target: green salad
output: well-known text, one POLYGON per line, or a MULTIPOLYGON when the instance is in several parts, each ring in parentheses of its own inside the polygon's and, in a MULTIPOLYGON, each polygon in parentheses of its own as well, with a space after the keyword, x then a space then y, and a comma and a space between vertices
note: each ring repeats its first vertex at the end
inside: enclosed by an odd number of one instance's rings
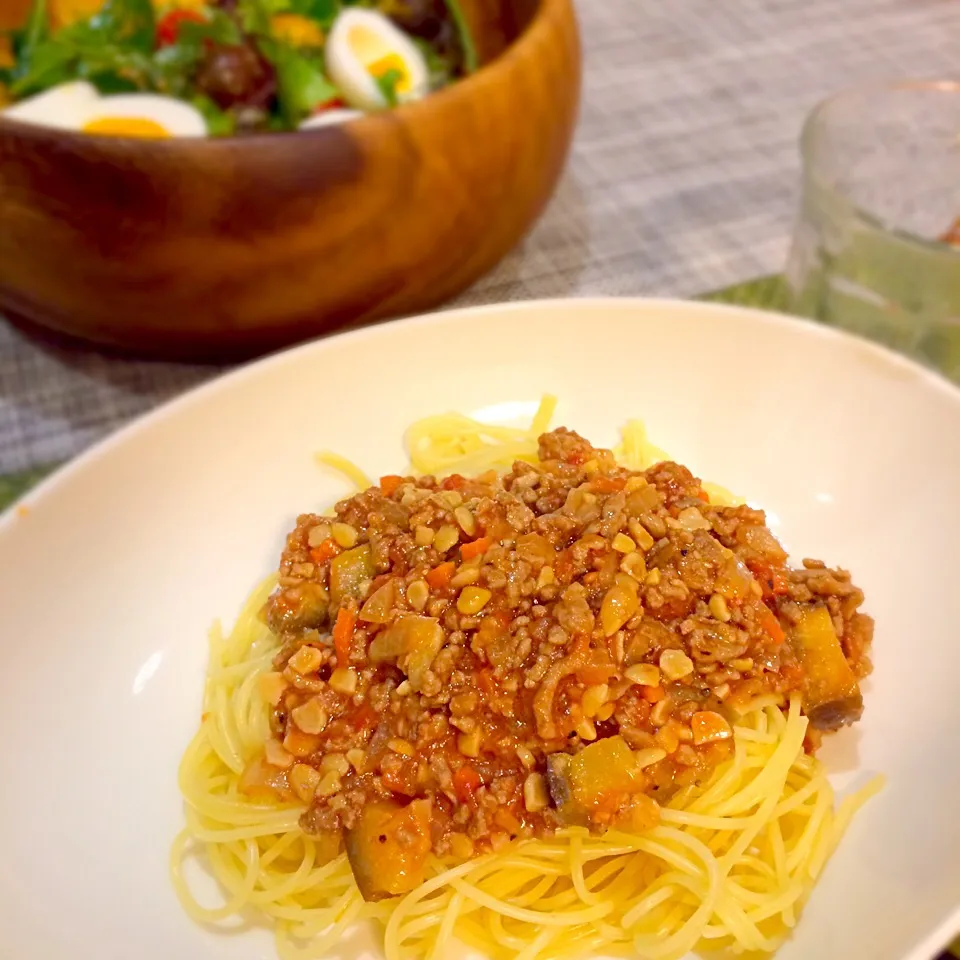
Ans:
POLYGON ((35 0, 23 28, 0 35, 0 118, 102 135, 151 137, 224 136, 253 132, 302 130, 323 126, 421 98, 477 69, 477 56, 470 29, 457 0, 175 0, 171 3, 139 0, 35 0))

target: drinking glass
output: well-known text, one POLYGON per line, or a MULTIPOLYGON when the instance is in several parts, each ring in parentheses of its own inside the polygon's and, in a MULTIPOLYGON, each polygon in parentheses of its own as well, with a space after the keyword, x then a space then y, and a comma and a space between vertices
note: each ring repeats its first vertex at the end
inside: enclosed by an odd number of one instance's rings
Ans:
POLYGON ((801 207, 786 268, 787 306, 794 312, 870 337, 938 369, 951 378, 960 379, 960 84, 949 82, 912 82, 848 90, 823 101, 810 115, 802 132, 803 181, 801 207))

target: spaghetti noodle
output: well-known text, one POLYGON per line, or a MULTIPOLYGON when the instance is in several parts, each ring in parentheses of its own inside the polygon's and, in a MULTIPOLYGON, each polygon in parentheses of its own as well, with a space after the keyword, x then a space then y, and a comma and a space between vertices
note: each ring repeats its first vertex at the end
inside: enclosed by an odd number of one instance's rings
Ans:
MULTIPOLYGON (((733 752, 701 782, 680 789, 662 806, 658 825, 638 834, 615 828, 600 834, 572 825, 543 840, 518 840, 465 862, 430 855, 425 882, 405 895, 373 903, 363 900, 345 854, 326 836, 311 836, 299 826, 304 804, 252 799, 244 784, 245 772, 270 735, 270 706, 260 695, 260 678, 270 672, 280 642, 259 616, 277 581, 271 576, 253 593, 229 633, 213 626, 201 726, 182 759, 178 781, 185 800, 186 824, 170 852, 173 885, 184 908, 198 923, 218 924, 251 908, 273 920, 281 960, 311 960, 327 956, 349 927, 364 919, 381 923, 387 960, 424 960, 448 956, 457 940, 494 958, 572 958, 585 955, 636 956, 650 960, 676 960, 698 946, 770 953, 788 937, 815 882, 857 808, 881 787, 878 779, 835 808, 833 791, 821 763, 803 750, 809 724, 798 694, 760 696, 743 705, 733 727, 733 752), (184 860, 199 848, 226 897, 221 905, 207 908, 198 901, 185 877, 184 860)), ((555 401, 546 397, 529 430, 493 427, 456 415, 433 416, 410 427, 407 438, 413 469, 421 474, 475 473, 506 467, 515 459, 536 460, 536 437, 547 428, 555 401)), ((617 459, 638 470, 664 458, 635 421, 625 428, 617 459)), ((727 492, 712 487, 711 501, 736 502, 727 492)))

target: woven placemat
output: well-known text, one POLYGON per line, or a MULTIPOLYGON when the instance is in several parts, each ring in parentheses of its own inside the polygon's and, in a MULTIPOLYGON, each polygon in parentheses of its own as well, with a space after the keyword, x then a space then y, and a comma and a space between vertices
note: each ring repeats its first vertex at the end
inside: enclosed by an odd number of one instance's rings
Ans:
MULTIPOLYGON (((742 283, 704 295, 701 299, 769 309, 778 309, 783 302, 782 289, 782 279, 778 276, 769 276, 742 283)), ((58 467, 60 463, 53 463, 26 471, 0 476, 0 512, 7 507, 42 479, 58 467)))
MULTIPOLYGON (((742 283, 704 295, 699 299, 714 302, 727 303, 757 308, 777 310, 782 308, 785 301, 782 277, 776 276, 766 276, 742 283)), ((56 468, 58 463, 24 472, 0 476, 0 512, 56 468)), ((960 960, 960 939, 953 946, 952 951, 944 954, 936 960, 960 960)))

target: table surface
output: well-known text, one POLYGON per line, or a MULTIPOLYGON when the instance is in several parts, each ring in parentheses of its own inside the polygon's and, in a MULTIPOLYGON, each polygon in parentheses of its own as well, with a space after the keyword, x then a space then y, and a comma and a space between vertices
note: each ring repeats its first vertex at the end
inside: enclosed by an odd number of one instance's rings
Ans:
MULTIPOLYGON (((583 112, 569 167, 545 216, 522 246, 456 302, 464 304, 554 296, 657 294, 687 296, 780 269, 783 262, 795 206, 798 180, 797 134, 804 116, 819 98, 850 84, 915 76, 946 76, 956 71, 960 0, 741 0, 734 4, 705 0, 578 0, 586 60, 583 112)), ((0 320, 0 475, 69 458, 132 417, 218 372, 217 368, 127 361, 88 350, 52 347, 29 338, 0 320)))

